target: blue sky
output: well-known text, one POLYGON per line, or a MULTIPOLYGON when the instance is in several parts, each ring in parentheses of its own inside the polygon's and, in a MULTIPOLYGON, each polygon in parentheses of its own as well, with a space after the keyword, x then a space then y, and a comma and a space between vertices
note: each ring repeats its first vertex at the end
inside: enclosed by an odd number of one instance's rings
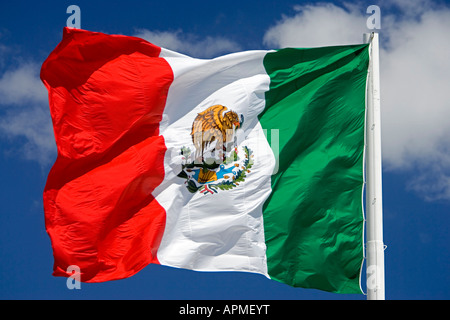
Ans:
POLYGON ((450 100, 448 95, 450 64, 449 56, 450 3, 443 1, 413 0, 341 2, 263 1, 115 1, 56 1, 34 2, 18 0, 0 3, 0 200, 2 204, 0 216, 0 299, 365 299, 365 295, 339 295, 311 289, 292 288, 256 274, 195 272, 154 265, 150 265, 131 278, 99 284, 82 284, 80 290, 68 290, 65 278, 52 277, 53 257, 49 238, 45 231, 42 195, 48 172, 57 156, 48 108, 47 93, 39 78, 39 71, 43 61, 59 42, 67 19, 66 8, 75 3, 81 8, 81 27, 87 30, 140 36, 156 44, 197 57, 211 57, 235 51, 254 49, 269 49, 289 46, 308 47, 362 42, 362 33, 368 32, 366 7, 373 4, 381 7, 381 92, 382 102, 384 240, 386 245, 386 299, 450 299, 449 221, 450 216, 450 100))

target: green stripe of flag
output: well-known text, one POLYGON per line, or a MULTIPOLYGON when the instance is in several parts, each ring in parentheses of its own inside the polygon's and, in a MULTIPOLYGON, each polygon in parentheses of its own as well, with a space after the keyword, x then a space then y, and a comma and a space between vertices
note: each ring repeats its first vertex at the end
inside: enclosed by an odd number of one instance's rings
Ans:
POLYGON ((272 177, 271 183, 273 192, 264 205, 264 223, 269 275, 274 279, 291 285, 343 293, 361 293, 359 280, 363 254, 363 218, 362 207, 365 98, 367 70, 369 61, 368 44, 360 45, 301 49, 284 49, 265 55, 264 66, 270 77, 270 89, 266 94, 266 107, 259 117, 262 127, 268 131, 279 130, 279 157, 278 170, 272 177))

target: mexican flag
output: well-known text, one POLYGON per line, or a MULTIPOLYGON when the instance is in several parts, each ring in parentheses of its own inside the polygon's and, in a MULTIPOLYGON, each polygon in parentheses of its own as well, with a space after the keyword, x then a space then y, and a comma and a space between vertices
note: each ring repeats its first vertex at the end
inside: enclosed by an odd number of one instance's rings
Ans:
POLYGON ((140 38, 65 28, 62 40, 42 65, 41 78, 49 93, 49 102, 58 155, 48 177, 44 192, 45 219, 54 254, 54 276, 70 276, 67 267, 74 264, 80 268, 82 282, 100 282, 132 276, 151 263, 200 271, 243 271, 257 273, 289 285, 343 293, 361 293, 360 276, 363 259, 363 210, 362 206, 366 77, 369 61, 368 44, 302 49, 260 50, 235 53, 211 59, 197 59, 156 46, 140 38))

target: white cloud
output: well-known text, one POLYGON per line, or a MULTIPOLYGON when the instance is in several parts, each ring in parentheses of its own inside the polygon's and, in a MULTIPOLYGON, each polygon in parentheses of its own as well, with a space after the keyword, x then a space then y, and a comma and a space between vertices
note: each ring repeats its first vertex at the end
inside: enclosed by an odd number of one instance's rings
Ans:
POLYGON ((186 34, 179 30, 174 32, 164 31, 152 31, 145 29, 137 29, 135 35, 136 36, 144 39, 154 44, 162 47, 198 58, 210 58, 222 54, 241 50, 241 47, 235 42, 223 37, 212 37, 200 38, 192 34, 186 34))
POLYGON ((39 78, 39 67, 37 64, 29 62, 25 62, 20 64, 17 68, 6 70, 0 79, 0 95, 2 98, 0 104, 7 105, 22 105, 30 102, 45 103, 47 102, 47 96, 45 88, 39 78))
POLYGON ((4 151, 7 153, 12 153, 19 152, 25 159, 34 160, 43 166, 49 165, 53 159, 56 151, 51 120, 49 112, 47 94, 46 90, 39 77, 39 66, 31 62, 24 62, 19 64, 17 68, 7 69, 0 77, 0 96, 2 97, 0 101, 0 132, 2 137, 12 141, 11 145, 19 146, 4 151))
MULTIPOLYGON (((407 171, 412 173, 408 188, 422 195, 426 200, 450 199, 450 79, 450 60, 448 56, 450 49, 450 38, 447 33, 450 28, 450 9, 426 0, 407 1, 397 0, 386 5, 387 8, 395 8, 396 14, 386 14, 382 5, 382 28, 379 33, 382 47, 380 54, 382 113, 383 161, 386 170, 407 171)), ((365 11, 354 10, 355 7, 343 9, 332 4, 318 4, 297 7, 298 13, 292 17, 283 17, 280 22, 268 30, 264 38, 265 45, 284 47, 289 46, 303 47, 342 44, 360 43, 363 32, 367 32, 365 11)))
POLYGON ((295 6, 297 13, 294 17, 284 16, 275 26, 270 28, 266 33, 264 37, 264 44, 270 47, 312 47, 345 44, 356 44, 362 42, 363 34, 366 30, 366 17, 362 15, 353 7, 343 8, 330 4, 321 4, 317 5, 295 6))
POLYGON ((49 165, 54 160, 56 153, 56 148, 54 140, 52 125, 50 116, 47 110, 40 106, 34 106, 12 111, 11 109, 5 117, 0 120, 0 131, 14 141, 19 141, 18 148, 11 148, 8 153, 14 152, 19 152, 25 159, 37 161, 40 165, 45 166, 49 165), (24 138, 23 142, 20 141, 24 138))

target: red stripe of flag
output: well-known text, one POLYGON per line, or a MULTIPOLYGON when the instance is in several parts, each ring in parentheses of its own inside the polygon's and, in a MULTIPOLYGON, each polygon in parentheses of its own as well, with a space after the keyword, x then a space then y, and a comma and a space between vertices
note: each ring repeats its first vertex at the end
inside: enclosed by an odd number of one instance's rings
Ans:
POLYGON ((159 127, 169 87, 173 80, 173 73, 168 63, 159 56, 160 48, 138 38, 116 35, 109 35, 65 28, 62 41, 42 65, 41 78, 49 92, 50 109, 58 152, 58 157, 50 172, 44 191, 44 205, 47 231, 51 238, 54 254, 54 276, 69 276, 66 270, 69 265, 80 266, 82 281, 93 282, 124 278, 134 274, 150 263, 158 263, 156 254, 165 226, 165 211, 150 194, 164 179, 164 156, 166 149, 163 137, 159 135, 159 127))

